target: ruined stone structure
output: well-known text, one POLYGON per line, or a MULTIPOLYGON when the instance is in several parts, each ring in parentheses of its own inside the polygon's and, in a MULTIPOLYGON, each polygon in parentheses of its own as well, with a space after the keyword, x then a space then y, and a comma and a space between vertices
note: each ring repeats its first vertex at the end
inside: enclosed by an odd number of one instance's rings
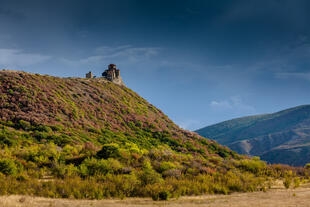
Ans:
POLYGON ((87 74, 86 72, 86 78, 94 78, 93 75, 93 74, 90 70, 87 74))
MULTIPOLYGON (((109 68, 102 73, 102 77, 106 79, 107 80, 119 85, 125 85, 120 75, 120 70, 116 68, 116 66, 115 64, 111 64, 107 67, 109 68)), ((96 78, 90 70, 87 74, 86 72, 86 78, 90 79, 95 78, 96 78)))
POLYGON ((124 84, 120 75, 120 70, 116 68, 116 65, 115 64, 111 64, 107 67, 109 68, 102 73, 102 77, 103 77, 112 82, 120 85, 124 85, 124 84))

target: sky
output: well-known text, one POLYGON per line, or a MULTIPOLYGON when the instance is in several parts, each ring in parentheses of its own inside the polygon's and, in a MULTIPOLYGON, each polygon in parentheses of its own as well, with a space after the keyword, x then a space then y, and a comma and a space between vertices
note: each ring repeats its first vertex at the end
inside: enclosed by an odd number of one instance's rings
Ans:
POLYGON ((15 0, 0 0, 0 69, 9 69, 65 77, 84 77, 86 72, 91 71, 98 76, 106 69, 108 64, 113 63, 121 70, 121 75, 126 85, 165 113, 182 128, 193 130, 222 121, 243 116, 274 112, 287 108, 310 103, 310 12, 310 1, 306 0, 146 0, 29 0, 25 1, 15 0))

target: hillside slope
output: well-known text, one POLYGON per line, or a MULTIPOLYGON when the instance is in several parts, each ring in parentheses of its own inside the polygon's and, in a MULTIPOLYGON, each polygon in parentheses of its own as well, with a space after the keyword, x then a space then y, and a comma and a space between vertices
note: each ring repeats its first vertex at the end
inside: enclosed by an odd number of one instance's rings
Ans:
POLYGON ((259 156, 263 159, 271 163, 280 163, 298 166, 303 166, 310 161, 310 105, 303 105, 274 113, 254 116, 244 117, 223 122, 197 130, 196 132, 205 137, 211 138, 228 147, 242 154, 259 156))
POLYGON ((167 199, 171 196, 194 195, 209 193, 227 193, 237 191, 252 191, 266 188, 267 182, 271 176, 284 177, 289 169, 294 171, 294 175, 305 176, 308 170, 303 168, 278 167, 270 166, 259 160, 240 155, 218 144, 214 141, 208 140, 195 133, 181 129, 170 120, 166 115, 128 88, 113 83, 103 78, 90 79, 80 78, 62 78, 10 71, 1 71, 0 76, 0 195, 15 194, 24 194, 51 197, 99 199, 110 197, 151 196, 154 200, 167 199))
MULTIPOLYGON (((76 143, 82 143, 90 141, 100 145, 112 140, 106 140, 109 134, 113 137, 116 133, 121 133, 125 137, 130 139, 125 142, 132 140, 142 148, 149 148, 160 145, 166 144, 181 152, 188 153, 212 154, 216 157, 219 152, 210 150, 207 144, 211 144, 228 153, 234 153, 211 141, 207 142, 196 134, 179 128, 163 113, 131 90, 124 86, 117 85, 103 78, 90 79, 80 78, 60 78, 20 72, 2 71, 0 74, 0 111, 1 123, 6 130, 11 131, 5 127, 10 127, 19 130, 40 142, 41 133, 49 133, 45 139, 53 139, 59 135, 57 145, 62 146, 72 141, 76 143)), ((2 141, 13 145, 15 142, 19 142, 22 140, 12 140, 6 136, 6 140, 2 141)))

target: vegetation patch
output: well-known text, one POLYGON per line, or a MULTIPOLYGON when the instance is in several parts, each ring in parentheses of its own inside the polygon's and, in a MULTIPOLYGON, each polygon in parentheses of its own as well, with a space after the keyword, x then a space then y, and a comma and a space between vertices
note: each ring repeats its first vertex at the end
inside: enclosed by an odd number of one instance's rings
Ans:
POLYGON ((41 196, 54 198, 101 199, 113 197, 123 198, 128 197, 151 197, 155 200, 166 200, 170 198, 188 195, 216 194, 228 194, 234 192, 248 192, 267 189, 273 179, 282 179, 288 187, 297 187, 300 182, 309 178, 310 170, 308 165, 304 168, 294 168, 283 165, 269 165, 259 159, 240 155, 212 141, 199 136, 195 133, 180 129, 160 111, 128 88, 110 83, 100 79, 87 80, 70 78, 66 79, 22 73, 7 72, 0 72, 0 195, 19 194, 41 196))

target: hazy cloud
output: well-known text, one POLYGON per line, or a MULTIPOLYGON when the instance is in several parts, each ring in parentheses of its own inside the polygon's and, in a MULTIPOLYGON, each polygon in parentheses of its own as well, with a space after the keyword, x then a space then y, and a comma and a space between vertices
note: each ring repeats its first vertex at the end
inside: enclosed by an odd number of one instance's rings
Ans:
POLYGON ((221 111, 232 111, 240 113, 240 112, 245 113, 253 113, 255 112, 255 108, 243 102, 243 101, 240 96, 232 96, 234 97, 230 97, 228 100, 224 100, 218 101, 214 100, 210 102, 210 105, 213 109, 221 111))
POLYGON ((179 126, 180 127, 184 129, 191 130, 195 130, 200 127, 201 127, 201 122, 197 121, 198 120, 194 120, 188 119, 190 120, 182 120, 180 121, 176 120, 176 122, 179 126))
POLYGON ((11 68, 13 69, 17 67, 23 67, 39 63, 43 62, 51 58, 50 56, 43 55, 39 54, 29 53, 23 52, 22 50, 14 49, 0 49, 0 67, 5 68, 11 68))
MULTIPOLYGON (((280 46, 276 46, 267 50, 265 55, 255 61, 245 64, 244 68, 246 68, 245 73, 247 70, 251 74, 257 75, 257 73, 269 73, 274 74, 274 77, 280 79, 288 79, 288 77, 303 78, 307 77, 308 69, 310 66, 310 41, 307 35, 300 35, 293 40, 287 43, 280 46)), ((233 65, 232 68, 238 70, 239 65, 233 65)))
POLYGON ((228 101, 211 101, 210 106, 215 108, 226 109, 231 109, 232 107, 231 103, 228 101))
POLYGON ((310 81, 310 72, 302 72, 298 73, 275 73, 275 77, 279 79, 301 79, 305 80, 310 81))
POLYGON ((149 47, 134 47, 130 45, 123 45, 121 46, 113 47, 109 47, 105 46, 96 48, 94 52, 96 54, 95 55, 87 57, 77 60, 72 60, 64 58, 61 59, 61 61, 69 65, 94 64, 100 64, 104 63, 108 61, 117 60, 118 62, 125 61, 133 62, 133 63, 137 62, 144 61, 152 57, 157 55, 160 49, 161 48, 149 47))

